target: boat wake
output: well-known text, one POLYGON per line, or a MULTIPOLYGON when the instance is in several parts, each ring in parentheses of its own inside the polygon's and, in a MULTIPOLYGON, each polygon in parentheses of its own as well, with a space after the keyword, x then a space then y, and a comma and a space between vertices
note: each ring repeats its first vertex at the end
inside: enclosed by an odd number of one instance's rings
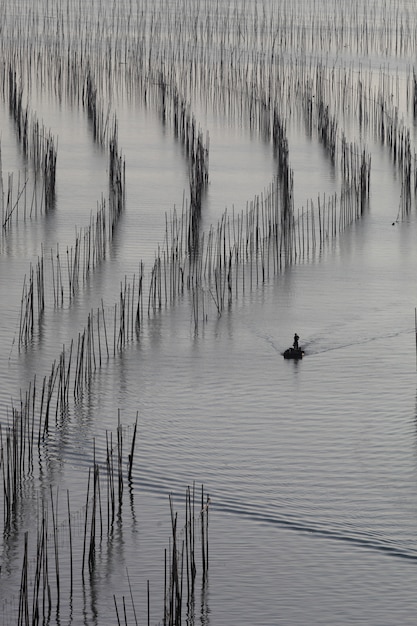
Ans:
MULTIPOLYGON (((364 549, 375 551, 398 558, 417 561, 417 544, 411 548, 391 541, 386 537, 380 537, 372 536, 371 532, 360 528, 354 529, 350 526, 347 532, 347 528, 327 525, 313 520, 308 520, 289 513, 279 514, 275 511, 270 511, 260 508, 253 504, 247 504, 231 497, 226 500, 217 497, 216 492, 210 492, 210 508, 218 512, 246 519, 255 522, 294 532, 312 535, 326 539, 337 541, 364 549)), ((185 502, 185 492, 167 481, 159 482, 155 475, 150 481, 142 476, 138 483, 142 490, 165 497, 169 495, 173 495, 177 503, 185 502)), ((196 496, 198 501, 199 486, 196 485, 196 496)))
MULTIPOLYGON (((358 337, 349 341, 341 342, 330 345, 323 345, 324 337, 320 336, 302 340, 301 345, 303 352, 309 356, 323 354, 329 352, 361 346, 374 342, 389 339, 393 339, 405 335, 415 335, 414 329, 403 329, 373 336, 363 337, 358 337)), ((283 355, 288 348, 288 344, 286 347, 278 346, 270 335, 257 334, 261 338, 273 348, 278 354, 283 355)), ((326 337, 325 341, 328 341, 328 337, 326 337)))
POLYGON ((212 501, 218 510, 227 513, 242 516, 257 522, 274 526, 296 532, 308 534, 353 545, 362 548, 376 551, 399 558, 415 561, 417 561, 417 549, 408 549, 403 546, 394 544, 383 538, 379 539, 370 535, 371 534, 359 530, 355 532, 346 533, 344 529, 339 529, 335 527, 327 527, 311 521, 306 521, 289 515, 285 516, 278 516, 274 513, 269 514, 264 511, 259 511, 249 507, 244 507, 231 503, 217 502, 215 497, 212 497, 212 501))

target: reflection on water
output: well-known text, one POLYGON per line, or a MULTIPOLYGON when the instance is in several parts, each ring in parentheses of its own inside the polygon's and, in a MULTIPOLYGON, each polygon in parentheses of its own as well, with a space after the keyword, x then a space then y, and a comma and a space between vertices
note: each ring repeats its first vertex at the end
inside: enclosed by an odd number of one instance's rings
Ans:
POLYGON ((415 56, 416 13, 408 2, 316 6, 304 1, 276 3, 158 3, 148 6, 109 2, 52 7, 38 0, 26 11, 7 2, 3 5, 2 92, 2 229, 0 269, 1 457, 0 610, 3 624, 27 623, 30 616, 50 624, 178 623, 215 624, 414 624, 417 549, 415 283, 414 79, 409 69, 415 56), (202 191, 199 259, 191 272, 191 255, 184 254, 190 189, 201 164, 193 142, 200 127, 209 156, 209 186, 202 191), (44 149, 41 119, 46 119, 57 147, 56 197, 47 212, 33 189, 45 195, 45 158, 34 171, 31 164, 44 149), (126 188, 118 221, 112 218, 109 141, 117 127, 117 163, 125 166, 126 188), (210 493, 209 568, 204 560, 204 500, 187 504, 187 486, 204 485, 210 493), (282 355, 297 330, 306 357, 288 362, 282 355), (363 188, 368 153, 371 157, 369 203, 363 188), (135 309, 132 285, 142 290, 141 315, 135 309), (30 281, 30 268, 38 268, 42 258, 46 269, 30 281), (345 221, 346 215, 360 207, 361 214, 345 221), (27 341, 21 341, 23 321, 28 329, 27 341), (77 275, 78 289, 68 289, 77 275))

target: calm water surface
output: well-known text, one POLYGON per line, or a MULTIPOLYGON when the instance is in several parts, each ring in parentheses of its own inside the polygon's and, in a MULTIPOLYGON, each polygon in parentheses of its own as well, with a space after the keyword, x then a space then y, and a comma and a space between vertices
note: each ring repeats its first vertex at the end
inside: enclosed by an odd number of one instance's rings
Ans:
MULTIPOLYGON (((130 588, 140 624, 147 620, 147 586, 149 580, 151 624, 163 623, 164 556, 171 534, 169 495, 179 513, 180 538, 184 539, 185 489, 195 484, 198 510, 201 484, 210 495, 209 574, 204 585, 198 572, 193 616, 186 623, 215 625, 334 624, 410 625, 415 623, 417 571, 417 370, 415 324, 417 247, 415 205, 405 214, 399 212, 402 191, 398 172, 387 149, 370 130, 359 129, 353 113, 345 127, 351 141, 362 141, 372 156, 370 203, 362 218, 326 243, 319 252, 301 257, 284 271, 245 290, 219 318, 212 306, 207 321, 194 328, 189 292, 148 319, 146 312, 141 332, 118 354, 102 361, 81 398, 55 419, 48 436, 41 444, 35 470, 27 478, 13 528, 4 532, 0 544, 2 624, 17 624, 25 531, 29 538, 29 580, 35 577, 36 538, 43 501, 50 509, 52 492, 60 525, 56 544, 49 534, 51 572, 55 572, 54 549, 58 544, 61 601, 47 623, 115 625, 115 604, 126 598, 128 624, 135 624, 130 588), (123 501, 112 535, 97 542, 95 568, 80 582, 88 475, 96 461, 104 476, 109 432, 114 438, 119 420, 124 427, 126 455, 137 413, 138 429, 131 482, 124 484, 123 501), (299 363, 281 358, 297 330, 306 355, 299 363), (67 490, 70 498, 76 583, 70 595, 70 554, 67 490)), ((44 250, 49 278, 51 259, 73 247, 76 231, 86 227, 108 189, 108 151, 93 142, 85 111, 73 102, 59 101, 34 82, 29 106, 58 139, 56 206, 49 213, 16 217, 1 241, 0 420, 3 430, 10 422, 12 410, 36 378, 38 388, 62 350, 85 328, 89 312, 103 306, 110 321, 125 277, 130 281, 144 261, 146 286, 174 207, 180 214, 188 201, 188 166, 183 149, 152 103, 118 92, 107 103, 118 117, 118 141, 126 161, 126 204, 107 255, 69 305, 53 307, 51 278, 46 287, 49 305, 30 345, 18 349, 23 280, 44 250)), ((209 185, 203 203, 203 229, 216 225, 224 210, 241 212, 271 184, 277 166, 269 143, 241 117, 204 104, 204 93, 188 95, 199 126, 210 135, 209 185)), ((340 191, 340 175, 315 135, 310 136, 294 113, 287 126, 290 164, 294 173, 294 210, 305 210, 307 203, 340 191)), ((24 167, 6 97, 0 107, 3 184, 7 189, 7 173, 24 176, 24 167)), ((392 75, 400 74, 398 103, 406 103, 406 67, 414 61, 410 50, 381 57, 380 35, 374 32, 369 54, 373 65, 394 64, 392 75)), ((330 1, 335 33, 344 12, 352 19, 351 49, 342 49, 358 68, 366 54, 352 43, 358 35, 356 12, 330 1)), ((302 23, 312 14, 326 22, 316 6, 300 2, 286 7, 302 23)), ((96 2, 85 18, 96 24, 114 5, 96 2)), ((240 35, 242 59, 248 56, 254 35, 249 27, 240 35)), ((412 3, 396 3, 413 29, 417 23, 412 3)), ((200 14, 214 17, 226 3, 206 3, 200 14)), ((369 15, 392 15, 384 2, 367 7, 369 15)), ((170 5, 173 15, 191 11, 192 3, 170 5)), ((37 2, 35 10, 44 16, 54 13, 48 3, 37 2)), ((331 52, 343 67, 342 50, 334 42, 331 52)), ((399 111, 412 127, 412 114, 405 104, 399 111)), ((52 594, 56 595, 56 575, 51 573, 52 594)), ((238 11, 237 25, 248 24, 238 11)), ((11 9, 6 1, 1 8, 9 16, 11 9)), ((288 47, 286 59, 299 52, 288 47)), ((96 65, 102 58, 89 50, 96 65)), ((354 3, 359 16, 365 4, 354 3)), ((234 28, 230 14, 223 24, 234 28)), ((308 58, 321 57, 317 48, 308 58)), ((339 117, 339 139, 344 128, 339 117)), ((248 16, 255 5, 248 1, 248 16)), ((13 33, 11 16, 6 23, 13 33)))

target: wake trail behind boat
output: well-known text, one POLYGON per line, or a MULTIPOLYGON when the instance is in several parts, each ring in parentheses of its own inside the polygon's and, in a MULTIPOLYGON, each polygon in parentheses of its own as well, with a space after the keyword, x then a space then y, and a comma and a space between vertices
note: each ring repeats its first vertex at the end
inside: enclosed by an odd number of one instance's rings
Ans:
MULTIPOLYGON (((369 533, 359 528, 352 532, 348 533, 341 527, 325 525, 313 520, 303 519, 294 514, 289 513, 280 515, 274 512, 260 509, 250 504, 242 502, 231 497, 226 501, 216 496, 216 492, 210 491, 210 507, 214 511, 245 518, 252 521, 290 531, 313 535, 327 539, 338 541, 358 547, 386 554, 393 557, 410 560, 417 561, 417 549, 408 549, 383 538, 372 537, 369 533)), ((183 504, 185 500, 185 494, 173 481, 159 480, 156 475, 151 479, 147 479, 142 476, 135 478, 135 482, 143 489, 160 497, 174 496, 177 504, 183 504)))
MULTIPOLYGON (((317 355, 325 353, 368 344, 377 341, 399 337, 410 334, 415 334, 415 330, 403 329, 373 336, 356 338, 346 342, 325 346, 320 346, 321 338, 313 338, 300 342, 301 349, 309 356, 317 355)), ((273 338, 269 335, 258 334, 258 336, 271 346, 278 354, 283 355, 284 351, 293 343, 291 342, 285 347, 277 346, 273 338)))
POLYGON ((381 539, 373 538, 369 535, 359 530, 354 534, 347 535, 341 528, 321 526, 317 523, 306 521, 289 516, 280 517, 276 515, 246 507, 242 507, 238 504, 219 502, 216 503, 215 496, 212 501, 214 502, 217 509, 226 513, 241 515, 253 520, 293 531, 311 534, 325 538, 345 542, 363 548, 378 551, 399 558, 410 560, 417 561, 417 550, 408 550, 399 545, 395 545, 381 539))

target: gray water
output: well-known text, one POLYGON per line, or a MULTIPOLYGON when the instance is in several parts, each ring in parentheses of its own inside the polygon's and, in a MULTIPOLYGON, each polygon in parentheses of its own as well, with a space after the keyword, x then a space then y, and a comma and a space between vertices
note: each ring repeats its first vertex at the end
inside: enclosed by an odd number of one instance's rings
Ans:
MULTIPOLYGON (((29 579, 33 581, 41 502, 58 504, 61 601, 45 623, 112 625, 117 623, 115 604, 126 598, 128 624, 135 624, 130 589, 140 624, 147 621, 147 583, 150 589, 150 624, 163 623, 164 555, 171 535, 170 494, 183 526, 185 489, 195 484, 198 510, 201 484, 209 497, 209 576, 203 584, 199 562, 194 611, 184 622, 216 625, 337 624, 407 625, 415 623, 417 570, 417 372, 415 323, 416 216, 414 196, 409 211, 401 213, 401 186, 397 167, 372 128, 359 128, 356 112, 340 114, 338 132, 366 147, 372 158, 369 205, 364 215, 314 253, 299 257, 288 268, 240 293, 220 317, 212 306, 206 322, 195 326, 188 292, 173 304, 144 319, 141 331, 95 372, 82 397, 57 419, 41 446, 34 473, 28 477, 13 528, 3 533, 0 546, 2 624, 17 624, 25 531, 29 538, 29 579), (95 461, 105 468, 107 432, 115 434, 119 418, 129 446, 137 414, 138 430, 131 482, 125 484, 122 509, 112 535, 98 542, 95 570, 80 580, 88 473, 95 461), (301 361, 287 361, 281 356, 297 330, 306 355, 301 361), (69 591, 70 565, 67 490, 71 501, 75 582, 72 596, 69 591)), ((93 142, 85 111, 77 104, 58 99, 34 79, 28 101, 32 110, 58 140, 56 206, 49 212, 23 217, 22 208, 2 237, 0 271, 2 325, 0 330, 1 426, 6 429, 11 413, 36 376, 38 387, 63 349, 83 331, 89 311, 102 305, 110 318, 124 278, 131 280, 143 260, 148 285, 151 267, 175 207, 179 212, 188 202, 188 169, 184 154, 169 125, 163 126, 156 105, 117 88, 108 101, 118 120, 118 142, 126 162, 126 204, 108 254, 70 304, 54 307, 51 284, 47 285, 48 303, 42 323, 27 346, 19 347, 19 318, 24 277, 44 249, 46 260, 74 245, 75 229, 86 227, 101 197, 107 195, 108 153, 93 142)), ((282 6, 282 14, 302 24, 314 16, 314 30, 323 19, 325 42, 338 33, 345 44, 305 50, 305 68, 314 67, 318 59, 332 67, 373 72, 372 84, 390 76, 399 117, 410 132, 413 161, 415 128, 407 88, 417 16, 412 3, 371 3, 365 20, 360 0, 350 8, 336 2, 325 3, 328 10, 302 1, 282 6), (369 50, 365 55, 358 25, 389 21, 385 33, 395 32, 395 9, 408 27, 404 50, 369 27, 369 50), (350 19, 351 34, 340 35, 341 15, 350 19)), ((203 229, 217 223, 224 210, 240 212, 269 186, 277 169, 271 146, 241 115, 213 102, 222 89, 218 86, 211 92, 188 93, 197 122, 210 137, 209 185, 203 204, 203 229)), ((288 113, 289 163, 294 172, 294 207, 301 211, 319 196, 340 191, 340 177, 314 133, 310 138, 301 119, 288 113)), ((9 172, 24 179, 24 167, 6 97, 0 104, 3 186, 9 172)), ((104 23, 115 34, 117 21, 108 18, 113 7, 137 17, 139 4, 103 2, 93 3, 72 25, 104 23)), ((4 16, 3 49, 22 48, 24 43, 6 35, 30 13, 5 2, 0 6, 4 16)), ((205 2, 197 15, 205 25, 229 5, 205 2)), ((34 12, 53 21, 62 9, 40 0, 33 5, 34 12)), ((165 4, 179 18, 195 10, 192 2, 165 4)), ((233 58, 251 56, 249 28, 233 58)), ((283 52, 283 68, 304 56, 289 45, 283 52)), ((57 594, 51 520, 50 561, 52 596, 57 594)), ((255 3, 248 1, 236 24, 248 24, 255 3)), ((104 58, 96 40, 89 53, 98 69, 104 58)), ((166 47, 178 39, 169 31, 166 47)), ((234 29, 231 13, 223 23, 234 29)), ((49 41, 44 31, 35 41, 49 41)))

